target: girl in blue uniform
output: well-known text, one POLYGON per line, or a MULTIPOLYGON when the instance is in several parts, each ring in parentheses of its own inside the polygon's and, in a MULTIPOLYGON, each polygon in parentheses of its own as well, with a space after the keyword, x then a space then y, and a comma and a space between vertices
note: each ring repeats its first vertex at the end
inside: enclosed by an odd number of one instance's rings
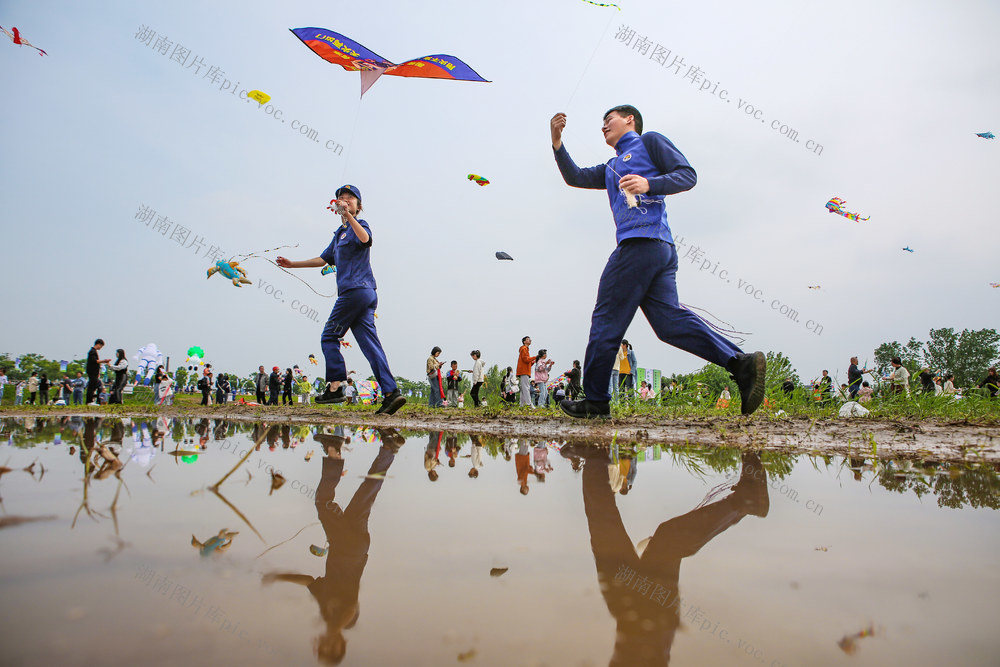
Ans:
POLYGON ((341 215, 342 222, 329 246, 319 256, 308 260, 294 261, 279 256, 275 262, 283 268, 319 268, 328 264, 336 267, 338 297, 322 334, 321 343, 326 362, 326 390, 315 402, 320 404, 339 403, 345 400, 344 384, 347 379, 347 371, 339 343, 348 329, 352 331, 360 349, 371 366, 373 373, 383 392, 384 399, 376 414, 392 414, 407 402, 399 392, 377 335, 374 318, 377 305, 376 283, 370 266, 371 231, 367 222, 356 217, 362 210, 360 190, 354 185, 344 185, 336 191, 336 212, 341 215))

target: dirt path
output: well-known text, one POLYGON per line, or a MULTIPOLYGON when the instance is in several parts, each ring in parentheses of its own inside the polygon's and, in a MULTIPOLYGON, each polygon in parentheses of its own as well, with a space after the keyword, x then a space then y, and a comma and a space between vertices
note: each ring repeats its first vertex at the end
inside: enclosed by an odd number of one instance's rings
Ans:
POLYGON ((605 443, 613 441, 673 445, 728 446, 782 451, 871 456, 874 449, 878 457, 901 457, 940 461, 973 460, 1000 464, 1000 427, 935 421, 851 419, 811 420, 807 418, 777 419, 757 417, 750 420, 727 417, 665 421, 650 417, 633 417, 626 420, 584 421, 544 416, 527 415, 491 417, 455 411, 378 416, 369 411, 308 406, 277 407, 267 408, 228 405, 222 408, 175 406, 144 410, 129 406, 124 409, 91 408, 86 410, 59 408, 38 411, 0 410, 0 417, 59 417, 64 416, 224 418, 233 420, 284 423, 336 424, 423 431, 440 430, 480 433, 503 436, 605 443))

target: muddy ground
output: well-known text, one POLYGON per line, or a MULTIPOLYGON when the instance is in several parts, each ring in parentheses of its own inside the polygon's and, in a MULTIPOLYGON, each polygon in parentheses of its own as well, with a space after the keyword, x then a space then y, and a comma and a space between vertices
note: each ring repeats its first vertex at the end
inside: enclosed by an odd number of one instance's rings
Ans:
POLYGON ((1000 464, 1000 427, 929 420, 879 420, 863 418, 814 420, 807 418, 773 418, 759 415, 749 419, 733 417, 669 420, 648 416, 630 417, 626 420, 582 420, 538 415, 501 415, 496 417, 464 411, 407 411, 391 416, 377 416, 371 411, 320 406, 268 407, 229 405, 219 406, 171 406, 145 410, 132 405, 121 408, 51 408, 43 410, 0 410, 0 417, 55 417, 64 416, 226 418, 232 420, 342 425, 424 431, 436 430, 605 444, 616 438, 619 443, 636 442, 646 444, 724 446, 791 452, 872 456, 873 446, 878 457, 943 461, 970 460, 1000 464))

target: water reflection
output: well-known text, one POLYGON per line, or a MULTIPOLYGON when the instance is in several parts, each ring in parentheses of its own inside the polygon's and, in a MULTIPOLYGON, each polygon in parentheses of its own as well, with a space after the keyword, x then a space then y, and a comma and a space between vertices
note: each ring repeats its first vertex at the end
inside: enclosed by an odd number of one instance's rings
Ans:
POLYGON ((317 487, 315 506, 327 540, 325 575, 320 577, 288 572, 273 572, 263 575, 262 582, 266 585, 276 582, 286 582, 306 586, 318 603, 320 614, 327 627, 315 638, 314 647, 318 659, 325 664, 339 664, 346 654, 347 642, 343 632, 354 627, 360 614, 359 595, 361 580, 367 562, 371 540, 368 523, 372 508, 395 456, 405 439, 392 429, 378 429, 381 445, 364 479, 344 510, 335 500, 336 489, 344 474, 343 445, 351 439, 345 436, 342 427, 337 427, 334 434, 317 434, 313 437, 324 449, 320 481, 317 487))
POLYGON ((583 498, 600 588, 607 606, 617 625, 612 665, 667 665, 683 606, 678 592, 681 561, 695 554, 716 536, 738 523, 747 515, 767 517, 769 505, 767 478, 759 456, 754 453, 743 453, 739 480, 724 498, 703 503, 688 513, 662 522, 652 536, 634 545, 625 528, 616 501, 616 492, 624 495, 633 482, 626 481, 635 468, 633 458, 626 455, 613 462, 609 448, 568 445, 562 448, 562 455, 577 462, 584 461, 582 478, 583 498))
MULTIPOLYGON (((205 650, 203 662, 253 664, 267 660, 259 647, 271 646, 291 663, 442 664, 474 653, 476 664, 726 664, 739 657, 721 633, 761 642, 788 664, 833 664, 851 650, 874 665, 896 650, 902 663, 943 664, 928 652, 944 637, 966 657, 971 637, 987 636, 996 518, 1000 492, 996 468, 982 463, 741 452, 735 449, 619 443, 615 447, 440 431, 404 434, 389 430, 174 418, 136 419, 60 417, 0 420, 0 496, 1 558, 7 567, 0 593, 19 613, 5 627, 15 662, 42 663, 61 636, 116 665, 137 662, 89 644, 109 614, 120 613, 122 645, 144 646, 158 633, 150 624, 170 624, 172 638, 151 646, 148 663, 176 664, 188 651, 205 650), (214 607, 235 608, 257 645, 238 642, 159 591, 133 583, 136 569, 179 580, 214 607), (635 547, 625 528, 635 521, 658 527, 635 547), (683 597, 720 613, 707 630, 683 597), (511 617, 551 632, 510 634, 511 617), (69 624, 62 621, 83 599, 92 611, 69 624), (742 542, 737 568, 722 553, 729 542, 742 542), (809 512, 808 501, 825 502, 827 513, 809 512), (468 618, 470 633, 446 634, 468 618), (428 613, 417 617, 406 609, 415 603, 428 613), (397 641, 384 642, 388 626, 397 641)), ((52 665, 74 662, 68 653, 50 656, 52 665)))

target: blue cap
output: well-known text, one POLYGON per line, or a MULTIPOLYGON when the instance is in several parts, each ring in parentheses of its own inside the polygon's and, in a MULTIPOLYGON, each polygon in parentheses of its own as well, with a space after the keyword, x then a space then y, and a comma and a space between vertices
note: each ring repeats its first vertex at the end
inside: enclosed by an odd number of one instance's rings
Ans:
POLYGON ((337 189, 335 196, 339 198, 342 193, 347 192, 353 194, 358 200, 360 205, 361 201, 361 195, 359 189, 353 185, 348 184, 344 185, 337 189))

